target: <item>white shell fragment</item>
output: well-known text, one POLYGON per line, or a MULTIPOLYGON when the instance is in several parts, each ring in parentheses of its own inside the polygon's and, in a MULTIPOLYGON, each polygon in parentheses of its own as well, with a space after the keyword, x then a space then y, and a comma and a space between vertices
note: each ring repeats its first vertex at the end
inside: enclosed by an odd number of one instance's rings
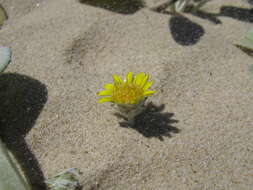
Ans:
POLYGON ((9 63, 10 63, 11 59, 11 49, 8 47, 4 47, 0 46, 0 72, 4 71, 9 63))

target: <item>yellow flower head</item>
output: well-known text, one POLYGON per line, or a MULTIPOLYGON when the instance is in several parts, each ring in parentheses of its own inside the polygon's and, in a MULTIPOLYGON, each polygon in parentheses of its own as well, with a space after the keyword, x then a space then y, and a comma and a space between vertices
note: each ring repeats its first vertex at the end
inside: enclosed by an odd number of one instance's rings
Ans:
POLYGON ((104 96, 97 102, 101 103, 108 102, 112 102, 118 104, 136 104, 143 100, 148 96, 156 92, 154 91, 150 91, 149 89, 153 83, 153 81, 148 81, 149 77, 150 76, 142 72, 134 76, 132 72, 128 72, 128 73, 125 80, 124 81, 117 75, 113 75, 114 83, 115 84, 107 84, 104 86, 105 90, 100 91, 97 96, 104 96))

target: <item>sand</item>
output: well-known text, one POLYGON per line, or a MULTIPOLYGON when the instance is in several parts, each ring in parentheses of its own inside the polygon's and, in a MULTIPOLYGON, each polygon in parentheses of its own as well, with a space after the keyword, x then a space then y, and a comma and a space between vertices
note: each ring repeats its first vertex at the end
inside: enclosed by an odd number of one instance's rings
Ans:
POLYGON ((148 0, 142 5, 135 6, 131 4, 131 11, 127 12, 124 8, 109 8, 99 4, 93 5, 89 2, 73 0, 23 0, 21 4, 13 0, 0 0, 9 15, 9 19, 0 31, 0 45, 11 47, 13 52, 12 62, 0 79, 1 122, 2 138, 13 150, 22 164, 26 174, 35 189, 44 189, 40 183, 65 169, 75 167, 80 169, 82 173, 80 181, 85 189, 168 190, 198 190, 209 189, 252 190, 253 182, 253 86, 252 58, 234 46, 252 26, 253 19, 250 10, 253 6, 245 0, 213 0, 202 9, 210 15, 185 13, 181 16, 173 16, 167 10, 155 11, 153 9, 167 1, 148 0), (98 104, 96 94, 107 83, 112 82, 112 74, 124 75, 129 71, 136 73, 141 71, 151 74, 154 84, 153 89, 158 92, 147 100, 154 103, 151 111, 139 118, 135 128, 121 126, 118 118, 114 114, 114 108, 107 104, 98 104))

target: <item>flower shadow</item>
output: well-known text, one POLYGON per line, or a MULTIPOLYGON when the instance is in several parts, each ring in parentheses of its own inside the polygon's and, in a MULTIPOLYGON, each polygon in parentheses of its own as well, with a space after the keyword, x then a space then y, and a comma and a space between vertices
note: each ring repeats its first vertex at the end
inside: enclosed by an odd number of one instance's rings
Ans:
POLYGON ((106 9, 110 11, 122 14, 132 14, 136 12, 140 9, 144 7, 144 2, 141 0, 103 0, 79 0, 80 3, 89 5, 101 8, 106 9))
MULTIPOLYGON (((130 128, 134 129, 140 133, 145 137, 150 138, 155 137, 162 141, 164 140, 163 137, 172 137, 171 133, 178 133, 181 131, 176 127, 171 124, 178 123, 178 120, 176 120, 171 118, 175 115, 172 113, 162 112, 166 106, 163 104, 159 106, 154 105, 151 101, 145 107, 144 111, 135 117, 135 123, 134 125, 130 125, 126 122, 121 122, 119 123, 121 127, 130 128)), ((123 118, 118 114, 114 114, 117 116, 121 118, 123 118)))
POLYGON ((19 163, 26 177, 34 190, 41 189, 46 189, 44 182, 44 176, 41 170, 38 162, 35 156, 30 149, 25 140, 25 137, 30 130, 33 126, 47 100, 47 89, 45 85, 36 80, 26 76, 18 74, 6 73, 8 74, 0 74, 0 79, 0 137, 14 156, 19 163))

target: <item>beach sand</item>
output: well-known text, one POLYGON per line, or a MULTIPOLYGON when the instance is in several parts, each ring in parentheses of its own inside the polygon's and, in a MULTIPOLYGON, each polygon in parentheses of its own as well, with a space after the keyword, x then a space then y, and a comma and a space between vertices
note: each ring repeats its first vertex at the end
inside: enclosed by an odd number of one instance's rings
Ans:
POLYGON ((251 190, 253 185, 253 73, 250 69, 253 63, 252 58, 235 46, 251 27, 253 22, 252 5, 245 0, 214 0, 205 5, 202 14, 196 15, 185 13, 181 16, 172 16, 167 9, 158 12, 153 9, 166 1, 147 0, 145 4, 131 5, 131 11, 127 11, 125 6, 113 8, 98 4, 92 5, 91 1, 65 0, 23 0, 21 4, 14 0, 0 0, 0 4, 6 9, 9 19, 0 30, 0 45, 12 47, 12 61, 5 73, 0 76, 0 99, 3 103, 0 109, 2 124, 3 138, 16 154, 35 189, 42 188, 39 183, 65 169, 74 167, 81 169, 80 181, 84 189, 155 190, 199 190, 208 189, 251 190), (114 110, 109 103, 97 104, 97 92, 102 89, 104 84, 112 82, 112 73, 124 77, 128 71, 149 73, 154 83, 153 88, 157 93, 147 100, 153 103, 151 111, 139 118, 135 128, 121 126, 118 118, 113 114, 114 110))

